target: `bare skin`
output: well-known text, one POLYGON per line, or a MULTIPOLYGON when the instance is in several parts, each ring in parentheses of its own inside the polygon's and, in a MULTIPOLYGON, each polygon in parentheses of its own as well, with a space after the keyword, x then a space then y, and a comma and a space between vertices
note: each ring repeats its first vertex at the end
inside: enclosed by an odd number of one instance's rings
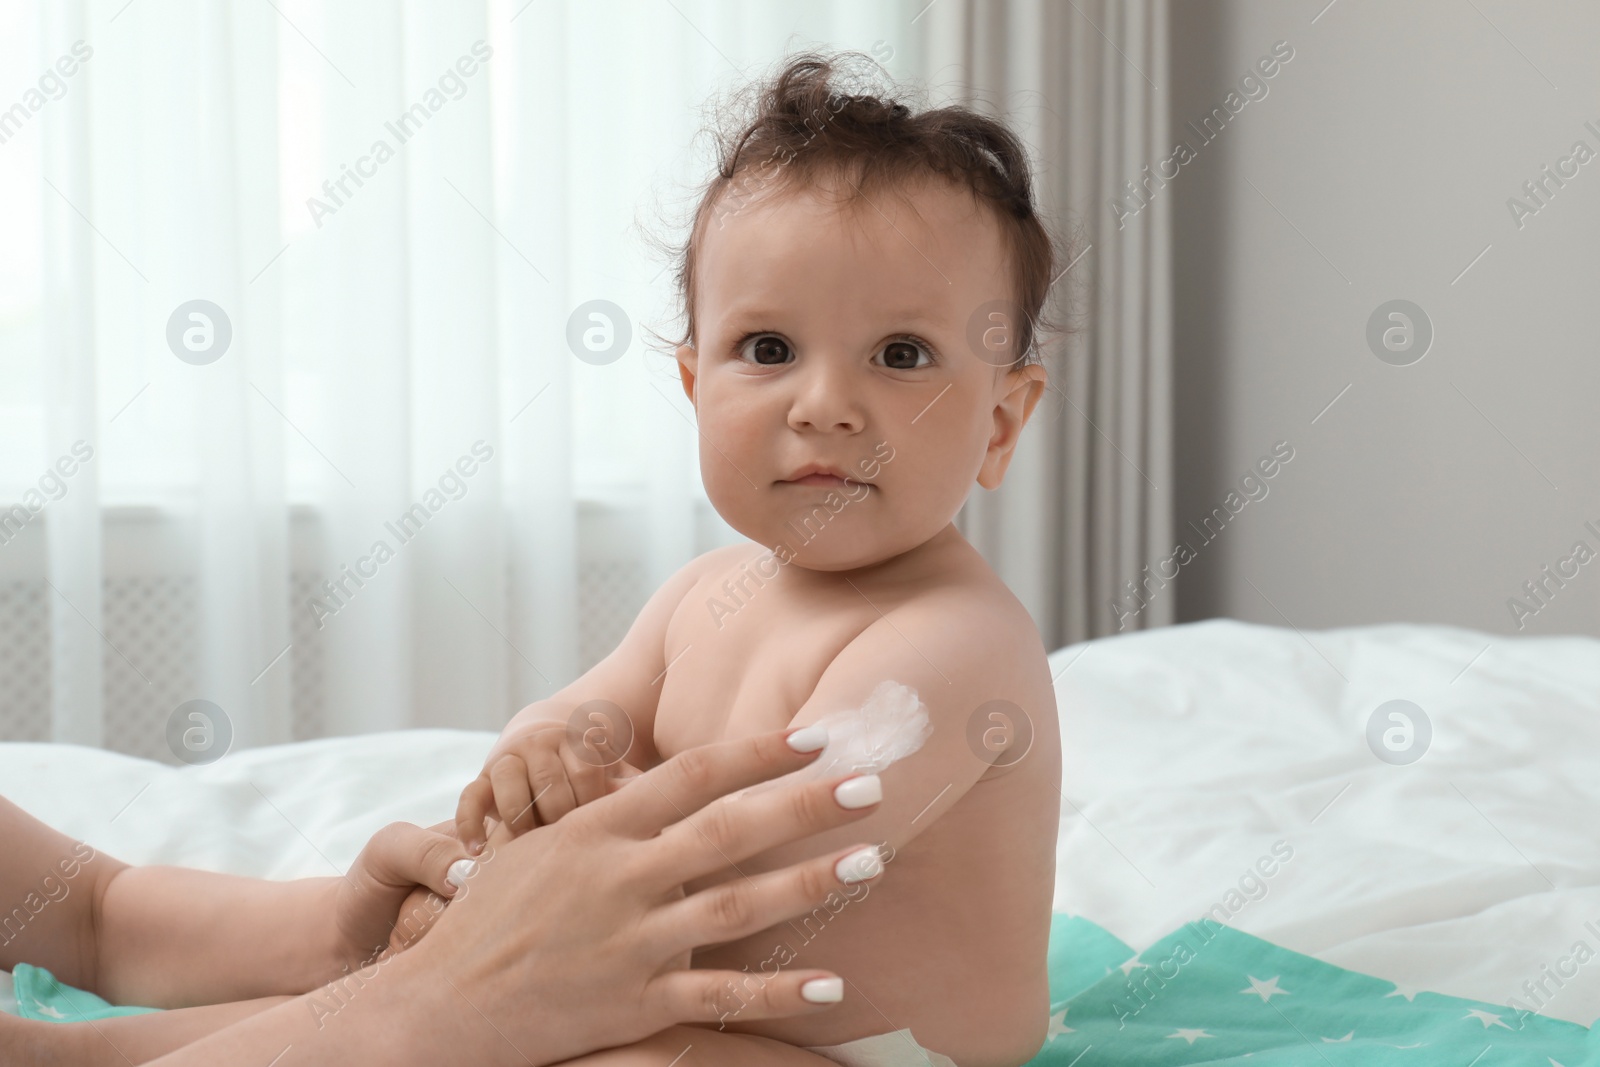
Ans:
MULTIPOLYGON (((820 905, 840 888, 870 886, 881 870, 841 883, 843 863, 866 847, 862 842, 778 872, 686 894, 684 883, 777 846, 868 818, 877 808, 877 779, 825 773, 747 797, 752 788, 808 767, 818 752, 779 732, 697 749, 650 771, 630 792, 591 804, 572 817, 519 838, 500 830, 424 941, 303 996, 231 1005, 242 1018, 159 1059, 162 1064, 266 1063, 330 1067, 352 1063, 542 1065, 567 1061, 582 1052, 670 1033, 678 1021, 714 1019, 719 990, 739 973, 686 968, 695 945, 726 943, 820 905)), ((297 982, 322 970, 311 934, 324 927, 329 946, 391 925, 376 912, 433 872, 429 856, 441 849, 460 856, 460 842, 413 827, 386 830, 363 852, 328 906, 306 910, 295 883, 268 883, 168 868, 131 868, 71 842, 0 799, 0 839, 12 850, 0 877, 0 897, 21 900, 1 940, 8 967, 29 958, 94 991, 115 985, 189 1003, 204 999, 204 986, 297 982), (231 897, 238 921, 218 923, 196 897, 231 897), (397 871, 414 868, 409 885, 390 881, 397 871), (259 960, 273 968, 265 980, 251 965, 259 960), (150 950, 123 958, 134 943, 150 950), (282 924, 265 930, 257 917, 282 924)), ((52 1024, 0 1015, 0 1065, 68 1063, 80 1066, 144 1062, 159 1039, 187 1037, 170 1023, 205 1008, 114 1021, 142 1025, 113 1039, 102 1024, 52 1024)), ((842 988, 841 978, 811 969, 791 969, 769 981, 746 1005, 750 1018, 829 1010, 842 988)))
MULTIPOLYGON (((581 703, 602 698, 624 709, 636 733, 626 763, 640 767, 717 740, 807 723, 861 703, 886 678, 916 689, 935 729, 923 749, 881 773, 888 800, 851 832, 890 845, 895 876, 867 898, 695 954, 694 965, 770 973, 774 967, 826 967, 847 978, 846 1002, 822 1017, 743 1021, 731 996, 724 1031, 677 1028, 644 1043, 573 1061, 609 1067, 667 1062, 692 1044, 684 1064, 825 1063, 805 1050, 909 1027, 922 1045, 972 1067, 1022 1064, 1041 1046, 1048 1009, 1046 961, 1061 760, 1053 694, 1041 640, 1027 612, 950 522, 974 483, 997 487, 1043 385, 1044 370, 972 354, 966 332, 975 308, 1010 296, 1004 250, 996 221, 955 187, 933 182, 844 209, 803 190, 771 198, 703 236, 696 347, 678 350, 684 387, 699 414, 703 481, 721 516, 752 541, 698 558, 659 590, 616 651, 567 689, 518 713, 464 800, 459 832, 470 839, 485 812, 528 825, 558 817, 596 792, 595 770, 574 759, 564 722, 581 703), (979 710, 997 700, 1018 746, 1031 725, 1031 749, 1009 751, 998 768, 968 743, 970 722, 983 738, 1000 722, 979 710)), ((706 882, 769 869, 842 843, 823 835, 760 856, 706 882)))
POLYGON ((170 1008, 165 1013, 60 1025, 0 1019, 16 1035, 0 1034, 0 1067, 16 1062, 45 1062, 46 1049, 67 1050, 62 1063, 141 1063, 284 1002, 289 994, 309 990, 360 966, 394 935, 403 902, 419 882, 453 896, 445 877, 450 864, 466 854, 456 838, 397 823, 374 836, 345 877, 271 882, 174 867, 132 867, 43 825, 0 797, 0 839, 6 842, 9 860, 0 871, 0 900, 16 903, 0 932, 0 967, 11 969, 24 962, 45 968, 61 980, 119 1003, 170 1008), (32 1048, 12 1061, 6 1049, 32 1048))

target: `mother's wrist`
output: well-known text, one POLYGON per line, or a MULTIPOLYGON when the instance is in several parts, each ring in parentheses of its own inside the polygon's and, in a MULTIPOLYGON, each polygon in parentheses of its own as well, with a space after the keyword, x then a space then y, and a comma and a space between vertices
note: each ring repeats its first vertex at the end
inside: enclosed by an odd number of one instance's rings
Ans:
POLYGON ((73 1065, 77 1067, 92 1067, 121 1061, 118 1050, 95 1032, 89 1023, 58 1024, 26 1019, 0 1012, 0 1064, 73 1065))
POLYGON ((303 911, 308 917, 306 981, 297 988, 286 991, 295 994, 304 993, 321 987, 351 972, 367 961, 374 951, 363 953, 352 944, 341 928, 338 910, 341 878, 318 879, 313 907, 303 911))
POLYGON ((383 960, 370 986, 376 995, 363 998, 362 1011, 355 1025, 369 1032, 378 1049, 388 1052, 369 1061, 403 1064, 470 1062, 476 1067, 524 1067, 546 1063, 529 1049, 526 1056, 503 1036, 473 1000, 469 982, 447 974, 442 961, 425 950, 426 939, 416 946, 383 960))

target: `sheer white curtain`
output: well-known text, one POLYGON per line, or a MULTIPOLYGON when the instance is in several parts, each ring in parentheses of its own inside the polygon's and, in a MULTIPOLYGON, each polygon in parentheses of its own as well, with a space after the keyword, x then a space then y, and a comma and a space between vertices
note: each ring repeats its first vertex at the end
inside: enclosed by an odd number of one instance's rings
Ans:
MULTIPOLYGON (((412 725, 497 728, 513 710, 564 683, 611 645, 646 595, 689 557, 732 535, 703 501, 692 424, 668 358, 647 349, 647 328, 668 326, 670 277, 639 231, 668 234, 709 163, 695 138, 706 99, 810 45, 867 51, 893 76, 1007 114, 1038 156, 1041 200, 1069 224, 1084 223, 1083 259, 1059 286, 1089 293, 1064 364, 1002 492, 975 496, 961 521, 1035 614, 1051 645, 1107 630, 1117 585, 1163 548, 1169 518, 1167 217, 1161 197, 1124 232, 1107 225, 1106 200, 1165 144, 1165 103, 1150 80, 1165 67, 1164 4, 935 2, 813 3, 346 0, 245 3, 43 0, 0 6, 0 675, 0 738, 66 740, 174 759, 168 727, 188 700, 215 704, 240 745, 412 725), (570 321, 580 334, 632 338, 614 363, 568 346, 570 321), (620 310, 587 317, 592 300, 620 310)), ((1159 598, 1141 623, 1168 618, 1159 598)))
POLYGON ((180 704, 202 698, 223 710, 238 745, 420 724, 496 729, 513 710, 573 677, 658 582, 693 554, 730 535, 703 503, 689 413, 666 358, 646 350, 646 327, 666 327, 670 279, 637 232, 676 218, 707 162, 692 142, 707 97, 808 45, 870 51, 898 78, 922 73, 923 4, 431 2, 132 3, 43 0, 0 7, 0 260, 0 509, 0 566, 0 737, 94 743, 171 760, 166 728, 180 704), (594 299, 623 309, 633 341, 618 361, 579 360, 567 343, 569 316, 594 299))

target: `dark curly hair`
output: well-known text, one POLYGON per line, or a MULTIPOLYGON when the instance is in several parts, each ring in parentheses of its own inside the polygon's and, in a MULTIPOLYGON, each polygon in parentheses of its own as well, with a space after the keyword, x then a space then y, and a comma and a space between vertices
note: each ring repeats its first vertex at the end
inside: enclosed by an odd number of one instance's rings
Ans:
POLYGON ((671 249, 684 328, 676 344, 694 343, 697 247, 708 226, 721 223, 770 186, 787 191, 834 186, 846 202, 936 174, 955 183, 989 206, 1002 226, 1011 261, 1015 301, 1020 310, 1016 333, 1017 365, 1039 361, 1039 334, 1054 325, 1044 318, 1045 299, 1058 270, 1059 252, 1033 201, 1031 168, 1023 143, 1005 123, 957 105, 917 111, 893 96, 871 90, 881 68, 863 53, 803 53, 790 57, 773 77, 746 87, 711 130, 717 162, 715 175, 701 188, 687 239, 671 249))

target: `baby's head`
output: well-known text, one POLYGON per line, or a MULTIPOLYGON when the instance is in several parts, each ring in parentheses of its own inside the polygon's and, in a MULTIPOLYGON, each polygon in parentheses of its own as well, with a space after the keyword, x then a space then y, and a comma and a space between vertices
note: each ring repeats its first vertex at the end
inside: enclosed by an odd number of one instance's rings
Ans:
POLYGON ((753 115, 718 138, 718 171, 703 192, 677 270, 687 329, 676 350, 685 389, 697 411, 703 479, 712 504, 733 528, 807 569, 839 571, 877 564, 922 545, 948 527, 975 482, 990 489, 1000 485, 1023 427, 1046 385, 1036 343, 1057 259, 1052 239, 1034 210, 1029 164, 1021 142, 1002 123, 957 106, 917 113, 892 99, 848 90, 839 84, 856 58, 805 55, 752 93, 753 115))

